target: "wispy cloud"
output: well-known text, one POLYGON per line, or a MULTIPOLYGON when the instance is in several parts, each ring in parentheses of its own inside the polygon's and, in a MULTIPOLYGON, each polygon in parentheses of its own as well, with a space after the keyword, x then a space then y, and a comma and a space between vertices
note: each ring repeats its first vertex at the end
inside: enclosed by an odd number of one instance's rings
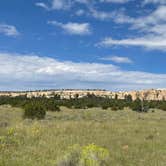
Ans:
POLYGON ((127 16, 122 13, 116 15, 116 17, 114 17, 114 21, 119 24, 127 24, 131 25, 130 30, 137 30, 142 34, 138 37, 134 36, 134 37, 118 39, 119 40, 111 38, 113 37, 108 37, 102 40, 100 44, 100 45, 105 46, 111 46, 115 45, 126 46, 139 46, 144 47, 150 49, 156 49, 164 51, 166 51, 166 16, 165 18, 166 12, 166 6, 159 6, 159 7, 148 15, 147 16, 143 16, 136 18, 132 18, 134 17, 127 16))
POLYGON ((164 0, 144 0, 143 4, 147 4, 151 3, 158 4, 166 4, 166 1, 164 0))
POLYGON ((50 9, 45 3, 41 2, 38 2, 34 4, 37 6, 43 8, 47 10, 51 10, 50 9))
POLYGON ((5 35, 8 36, 14 36, 14 37, 19 35, 20 34, 16 28, 15 26, 6 24, 0 24, 0 33, 5 35))
POLYGON ((89 23, 79 23, 71 22, 64 24, 60 22, 54 21, 48 21, 48 25, 49 24, 56 26, 57 26, 63 29, 66 33, 74 35, 87 35, 91 34, 91 28, 89 23))
POLYGON ((121 4, 126 3, 132 0, 100 0, 100 2, 113 3, 123 3, 121 4))
POLYGON ((31 89, 39 88, 74 88, 103 88, 115 90, 127 90, 131 89, 152 88, 161 88, 165 86, 166 82, 166 74, 157 74, 144 72, 134 71, 127 71, 123 70, 116 66, 111 64, 93 63, 86 63, 84 62, 78 63, 66 61, 59 61, 55 59, 46 57, 40 57, 36 55, 25 55, 5 53, 0 53, 0 90, 9 89, 15 89, 19 90, 33 88, 31 89))
POLYGON ((66 10, 71 8, 71 7, 74 3, 74 1, 70 0, 51 0, 51 3, 49 4, 42 2, 37 2, 35 5, 39 7, 41 7, 45 9, 50 11, 53 10, 66 10))
POLYGON ((78 16, 84 15, 86 13, 85 10, 81 9, 77 10, 75 14, 78 16))
POLYGON ((128 63, 129 64, 134 62, 130 59, 130 58, 122 56, 108 56, 100 58, 101 60, 108 61, 112 61, 116 63, 128 63))
POLYGON ((94 0, 50 0, 50 3, 38 2, 37 1, 36 6, 41 7, 47 10, 67 10, 72 8, 70 7, 72 7, 79 4, 83 4, 87 6, 87 7, 91 7, 95 4, 106 3, 112 3, 123 4, 131 1, 133 0, 96 0, 98 1, 94 0))
POLYGON ((130 38, 118 40, 110 38, 106 38, 99 43, 100 47, 101 46, 109 47, 117 45, 122 46, 139 46, 144 47, 150 49, 156 49, 164 51, 166 51, 166 39, 161 37, 162 38, 158 37, 158 38, 155 36, 144 36, 146 37, 134 38, 130 38))
POLYGON ((114 17, 114 13, 112 12, 99 11, 92 7, 89 8, 90 14, 89 15, 97 19, 101 20, 105 20, 112 19, 114 17))
POLYGON ((55 9, 59 10, 61 9, 65 10, 63 9, 69 9, 71 6, 72 5, 72 1, 70 0, 53 0, 52 3, 52 8, 55 9))
POLYGON ((157 34, 161 34, 161 32, 163 36, 163 33, 165 37, 166 33, 166 29, 165 31, 163 30, 166 25, 166 16, 165 18, 166 12, 166 6, 160 6, 155 9, 157 10, 155 10, 148 15, 135 18, 133 17, 128 16, 123 13, 117 14, 117 16, 113 18, 115 22, 121 24, 129 24, 131 25, 131 29, 136 29, 142 32, 146 32, 150 33, 152 32, 157 34), (158 27, 160 29, 157 31, 158 27), (162 28, 162 32, 161 30, 162 28))

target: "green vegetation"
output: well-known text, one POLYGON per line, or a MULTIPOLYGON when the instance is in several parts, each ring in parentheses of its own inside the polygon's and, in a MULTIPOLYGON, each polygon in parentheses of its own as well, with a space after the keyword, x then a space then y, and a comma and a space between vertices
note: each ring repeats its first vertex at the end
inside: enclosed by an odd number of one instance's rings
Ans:
POLYGON ((109 165, 109 160, 110 156, 109 155, 109 151, 106 149, 95 145, 95 144, 91 144, 86 146, 81 147, 78 145, 71 146, 63 158, 62 158, 57 162, 57 166, 105 166, 109 165))
POLYGON ((87 96, 82 98, 78 98, 78 95, 75 95, 75 98, 71 99, 60 99, 60 96, 55 95, 54 97, 48 98, 44 97, 30 98, 25 97, 27 96, 11 97, 1 96, 0 99, 0 105, 8 104, 14 107, 19 107, 23 108, 28 107, 29 104, 31 108, 32 103, 36 103, 45 110, 48 111, 60 111, 60 106, 64 106, 69 108, 82 109, 97 107, 105 109, 111 108, 116 111, 116 110, 123 109, 126 107, 138 112, 147 112, 150 108, 157 109, 166 110, 166 102, 165 100, 159 101, 149 101, 137 99, 133 102, 132 99, 130 95, 126 95, 124 100, 120 99, 119 100, 117 95, 115 99, 106 98, 102 97, 96 97, 95 95, 91 94, 87 94, 87 96))
POLYGON ((163 111, 155 109, 151 109, 146 113, 141 113, 128 109, 113 111, 110 107, 106 110, 99 108, 75 109, 71 109, 64 107, 60 107, 61 111, 49 111, 48 110, 44 120, 39 120, 23 119, 24 110, 21 108, 17 108, 6 105, 4 105, 0 107, 0 166, 67 166, 67 164, 74 166, 73 162, 82 164, 88 157, 88 163, 97 162, 96 166, 102 162, 110 166, 165 166, 166 160, 166 131, 165 133, 166 125, 166 111, 163 111), (93 161, 93 158, 94 155, 97 160, 93 161))
POLYGON ((60 99, 60 96, 55 95, 54 97, 50 98, 43 97, 31 98, 27 98, 26 96, 12 97, 0 96, 0 166, 39 166, 48 166, 108 166, 112 165, 117 166, 148 166, 155 166, 157 165, 164 166, 166 162, 165 139, 165 130, 166 126, 165 122, 166 118, 166 106, 166 101, 148 101, 137 99, 133 102, 131 96, 125 96, 124 100, 119 100, 117 95, 115 99, 97 97, 92 94, 88 94, 86 97, 80 98, 77 94, 74 99, 60 99))
POLYGON ((32 103, 27 103, 29 104, 25 105, 24 118, 25 118, 36 119, 34 118, 39 119, 44 119, 46 114, 46 112, 45 107, 40 104, 42 103, 34 102, 30 102, 32 103))

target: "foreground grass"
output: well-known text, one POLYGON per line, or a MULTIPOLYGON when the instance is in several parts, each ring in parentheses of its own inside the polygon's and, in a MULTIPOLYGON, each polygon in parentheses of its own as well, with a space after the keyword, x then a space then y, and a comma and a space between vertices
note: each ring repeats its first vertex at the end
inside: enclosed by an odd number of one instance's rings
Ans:
POLYGON ((97 145, 108 149, 110 153, 110 166, 165 166, 166 160, 166 112, 158 110, 154 112, 144 113, 138 113, 128 110, 120 110, 115 112, 110 110, 103 110, 96 108, 85 110, 70 110, 66 108, 62 108, 63 111, 59 112, 48 112, 45 120, 38 121, 26 120, 22 119, 23 110, 16 108, 12 108, 8 106, 0 106, 0 113, 0 166, 56 166, 56 161, 64 155, 68 147, 77 144, 84 146, 93 143, 97 145))

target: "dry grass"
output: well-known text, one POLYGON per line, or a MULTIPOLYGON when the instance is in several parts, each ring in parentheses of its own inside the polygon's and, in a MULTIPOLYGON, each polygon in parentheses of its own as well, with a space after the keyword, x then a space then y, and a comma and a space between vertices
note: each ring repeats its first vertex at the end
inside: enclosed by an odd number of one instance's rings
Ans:
POLYGON ((63 112, 48 112, 45 120, 38 121, 24 120, 22 118, 23 111, 21 109, 4 106, 0 108, 0 166, 56 166, 56 161, 64 155, 68 147, 77 144, 84 146, 93 143, 97 145, 108 149, 110 153, 110 166, 165 166, 166 160, 166 112, 158 110, 154 112, 144 113, 140 114, 127 109, 122 111, 100 110, 102 109, 96 108, 85 110, 70 110, 66 108, 62 108, 63 112))

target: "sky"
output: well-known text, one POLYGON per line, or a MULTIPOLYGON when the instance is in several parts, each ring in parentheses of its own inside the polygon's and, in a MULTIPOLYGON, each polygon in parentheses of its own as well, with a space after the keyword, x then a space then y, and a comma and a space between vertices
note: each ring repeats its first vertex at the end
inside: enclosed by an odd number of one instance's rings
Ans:
POLYGON ((0 0, 0 91, 13 90, 61 89, 103 89, 115 91, 137 90, 157 88, 158 89, 166 88, 166 0, 27 0, 0 0))

